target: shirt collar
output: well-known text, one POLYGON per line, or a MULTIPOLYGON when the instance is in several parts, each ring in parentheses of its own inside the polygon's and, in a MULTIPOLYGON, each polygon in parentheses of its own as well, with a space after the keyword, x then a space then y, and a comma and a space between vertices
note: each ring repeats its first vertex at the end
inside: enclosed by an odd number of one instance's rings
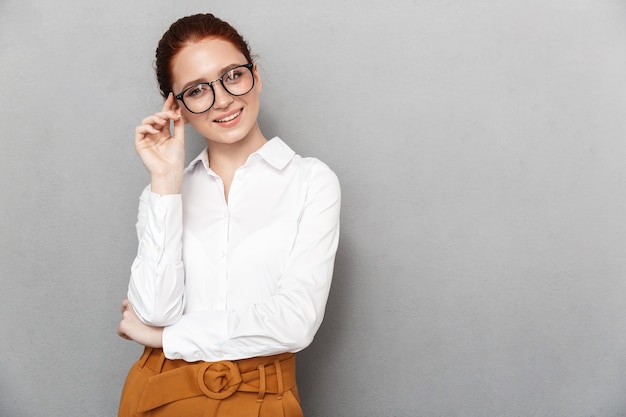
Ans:
POLYGON ((202 152, 193 160, 191 161, 185 171, 186 172, 193 169, 197 164, 202 163, 207 171, 209 171, 209 164, 207 148, 204 148, 202 152))
MULTIPOLYGON (((281 170, 285 168, 295 155, 295 152, 284 142, 278 137, 274 137, 268 141, 248 158, 248 162, 254 157, 258 155, 260 157, 276 169, 281 170)), ((207 148, 205 148, 195 159, 191 161, 186 170, 187 171, 193 169, 198 163, 202 163, 207 171, 209 171, 209 164, 207 148)))
POLYGON ((295 155, 295 152, 284 142, 279 137, 275 137, 266 143, 258 150, 250 156, 257 154, 276 169, 281 170, 285 168, 295 155))

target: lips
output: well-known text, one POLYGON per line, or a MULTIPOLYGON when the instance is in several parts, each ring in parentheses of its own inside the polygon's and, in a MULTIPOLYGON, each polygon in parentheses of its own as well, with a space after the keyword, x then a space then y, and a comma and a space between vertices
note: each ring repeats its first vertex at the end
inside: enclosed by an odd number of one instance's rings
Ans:
POLYGON ((239 117, 242 111, 242 109, 240 109, 222 117, 219 119, 215 119, 214 122, 219 123, 227 123, 232 121, 239 117))

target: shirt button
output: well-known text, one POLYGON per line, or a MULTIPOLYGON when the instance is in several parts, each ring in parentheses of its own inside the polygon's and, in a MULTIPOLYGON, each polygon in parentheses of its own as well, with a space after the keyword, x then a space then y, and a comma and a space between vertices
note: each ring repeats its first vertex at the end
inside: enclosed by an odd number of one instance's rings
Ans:
POLYGON ((225 257, 225 253, 222 251, 221 250, 219 254, 220 258, 224 258, 225 257))

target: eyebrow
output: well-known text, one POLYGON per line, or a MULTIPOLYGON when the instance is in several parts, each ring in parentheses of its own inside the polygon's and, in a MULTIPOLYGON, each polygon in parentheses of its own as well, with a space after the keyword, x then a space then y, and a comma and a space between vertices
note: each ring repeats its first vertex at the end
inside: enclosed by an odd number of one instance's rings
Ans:
MULTIPOLYGON (((202 77, 202 78, 195 79, 184 84, 182 88, 181 87, 181 92, 192 86, 200 83, 217 81, 215 80, 209 81, 208 82, 206 78, 202 77)), ((224 67, 220 70, 220 77, 230 70, 236 67, 238 67, 247 64, 241 64, 237 63, 235 64, 231 64, 224 67)))

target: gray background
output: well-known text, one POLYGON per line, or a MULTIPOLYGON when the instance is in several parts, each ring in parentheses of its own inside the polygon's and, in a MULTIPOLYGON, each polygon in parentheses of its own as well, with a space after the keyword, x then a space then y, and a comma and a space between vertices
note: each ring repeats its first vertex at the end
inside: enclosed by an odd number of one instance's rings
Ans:
MULTIPOLYGON (((335 1, 176 2, 160 0, 85 2, 62 0, 0 0, 0 196, 0 417, 113 417, 125 374, 142 349, 115 336, 136 243, 134 225, 139 193, 149 180, 132 146, 134 125, 161 106, 152 71, 153 52, 159 37, 175 18, 207 10, 230 21, 247 37, 259 59, 264 85, 261 125, 266 136, 279 135, 301 154, 318 156, 336 171, 343 185, 342 235, 327 317, 313 345, 299 356, 299 382, 307 417, 379 416, 625 416, 626 410, 626 2, 613 0, 335 1)), ((188 158, 200 151, 204 141, 190 133, 188 158)))

